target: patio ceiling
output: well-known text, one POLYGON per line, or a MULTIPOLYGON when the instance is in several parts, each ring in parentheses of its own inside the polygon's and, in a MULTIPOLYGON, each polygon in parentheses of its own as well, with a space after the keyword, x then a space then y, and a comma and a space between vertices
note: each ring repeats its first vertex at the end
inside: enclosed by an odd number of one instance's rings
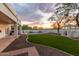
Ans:
POLYGON ((1 23, 4 24, 2 23, 9 24, 14 24, 16 22, 12 21, 13 20, 0 11, 0 25, 1 23))

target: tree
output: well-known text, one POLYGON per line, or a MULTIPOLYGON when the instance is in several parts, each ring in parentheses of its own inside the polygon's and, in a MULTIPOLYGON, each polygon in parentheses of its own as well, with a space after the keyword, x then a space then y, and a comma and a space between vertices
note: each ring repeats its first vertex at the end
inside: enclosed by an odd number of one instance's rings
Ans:
POLYGON ((75 19, 77 23, 78 28, 79 26, 79 12, 76 16, 76 19, 75 19))
POLYGON ((23 25, 22 28, 24 30, 26 30, 33 29, 27 25, 23 25))
MULTIPOLYGON (((74 10, 78 10, 78 13, 76 15, 75 20, 77 24, 78 28, 79 26, 79 20, 78 22, 79 18, 78 20, 79 14, 79 4, 77 3, 64 3, 60 4, 56 4, 56 6, 60 6, 56 8, 56 12, 57 14, 61 14, 65 16, 65 18, 67 18, 69 14, 70 11, 72 10, 76 11, 74 10)), ((66 22, 70 21, 69 20, 68 18, 66 22)))
POLYGON ((56 20, 57 19, 53 16, 57 16, 58 19, 60 19, 59 15, 55 14, 53 15, 48 19, 50 20, 54 20, 57 22, 53 25, 50 26, 54 26, 55 30, 56 28, 57 30, 58 35, 60 35, 60 27, 61 29, 60 22, 61 24, 62 20, 56 20))
MULTIPOLYGON (((76 3, 58 3, 55 5, 56 6, 56 10, 54 14, 55 14, 55 16, 57 16, 58 20, 61 20, 59 22, 57 22, 58 26, 57 30, 58 30, 58 34, 59 34, 60 25, 59 25, 62 22, 63 19, 65 19, 64 25, 70 21, 70 17, 69 17, 70 11, 74 10, 75 11, 75 10, 78 10, 78 13, 76 14, 75 21, 76 21, 77 25, 79 27, 79 21, 78 21, 79 20, 78 17, 79 17, 79 4, 76 3), (60 15, 62 15, 60 16, 60 15), (62 17, 61 17, 62 16, 62 17)), ((49 19, 53 19, 53 15, 49 19)))
MULTIPOLYGON (((79 4, 75 3, 61 3, 63 4, 59 4, 55 5, 60 7, 58 7, 56 9, 56 13, 58 14, 62 14, 65 18, 66 19, 65 24, 70 21, 69 17, 69 13, 70 11, 74 12, 76 11, 77 9, 78 11, 78 13, 76 15, 74 20, 75 20, 77 24, 76 24, 79 28, 79 4), (58 6, 60 5, 62 6, 58 6), (72 10, 73 10, 73 11, 72 11, 72 10)), ((75 14, 76 13, 74 13, 74 14, 75 14)), ((73 19, 72 20, 73 22, 73 19)))
POLYGON ((38 29, 38 27, 36 26, 34 26, 33 29, 38 29))

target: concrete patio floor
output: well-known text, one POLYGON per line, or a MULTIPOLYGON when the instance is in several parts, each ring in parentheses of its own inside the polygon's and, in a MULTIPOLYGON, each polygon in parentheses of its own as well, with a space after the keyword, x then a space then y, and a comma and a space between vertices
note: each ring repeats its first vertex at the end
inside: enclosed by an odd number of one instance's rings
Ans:
POLYGON ((14 56, 25 53, 28 53, 24 55, 29 56, 39 56, 39 55, 35 47, 30 47, 28 48, 24 48, 12 51, 11 51, 0 53, 0 56, 14 56))
POLYGON ((2 52, 7 46, 8 48, 8 44, 9 46, 15 39, 19 37, 20 36, 14 36, 16 35, 12 36, 8 36, 0 39, 0 52, 2 52))

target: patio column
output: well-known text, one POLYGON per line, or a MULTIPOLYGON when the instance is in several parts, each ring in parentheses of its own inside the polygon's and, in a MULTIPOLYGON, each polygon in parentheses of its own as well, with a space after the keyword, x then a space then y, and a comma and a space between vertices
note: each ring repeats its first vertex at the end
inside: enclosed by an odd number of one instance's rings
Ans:
POLYGON ((18 33, 19 35, 22 34, 22 28, 20 24, 18 27, 18 33))
POLYGON ((14 24, 14 35, 18 35, 18 24, 14 24))

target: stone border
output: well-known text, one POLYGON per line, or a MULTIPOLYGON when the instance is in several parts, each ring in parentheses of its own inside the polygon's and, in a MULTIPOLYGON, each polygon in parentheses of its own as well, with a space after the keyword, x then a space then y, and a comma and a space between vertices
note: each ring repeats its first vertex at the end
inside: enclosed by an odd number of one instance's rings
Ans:
POLYGON ((29 37, 27 35, 26 41, 32 44, 40 45, 41 46, 45 46, 49 48, 53 48, 59 51, 69 55, 71 56, 75 56, 71 54, 59 49, 52 47, 40 44, 33 43, 28 41, 29 37))

